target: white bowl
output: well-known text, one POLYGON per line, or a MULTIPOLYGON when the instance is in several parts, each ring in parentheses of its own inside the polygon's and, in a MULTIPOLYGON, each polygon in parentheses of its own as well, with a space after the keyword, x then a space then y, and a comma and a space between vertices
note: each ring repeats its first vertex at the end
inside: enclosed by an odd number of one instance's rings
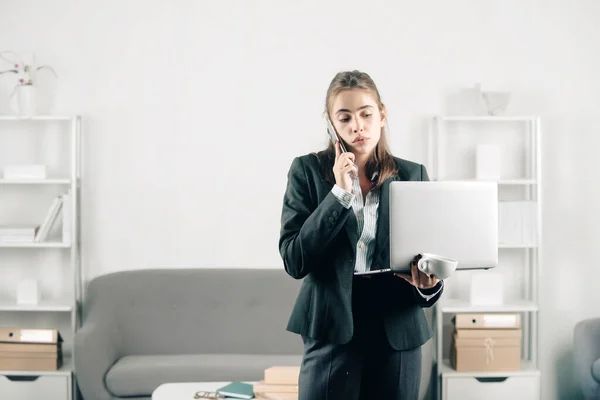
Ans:
POLYGON ((486 104, 489 115, 499 115, 505 112, 510 99, 511 93, 509 92, 492 91, 488 92, 482 92, 482 95, 486 104))

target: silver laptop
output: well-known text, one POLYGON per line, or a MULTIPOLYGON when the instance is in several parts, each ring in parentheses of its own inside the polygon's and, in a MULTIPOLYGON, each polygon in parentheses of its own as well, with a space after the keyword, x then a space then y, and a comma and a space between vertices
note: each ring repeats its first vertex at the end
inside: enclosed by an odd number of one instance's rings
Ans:
POLYGON ((417 254, 430 253, 458 260, 457 270, 478 269, 489 269, 498 265, 498 199, 496 182, 451 181, 395 181, 390 183, 389 199, 390 215, 390 269, 367 271, 372 274, 390 272, 409 272, 411 262, 417 254))

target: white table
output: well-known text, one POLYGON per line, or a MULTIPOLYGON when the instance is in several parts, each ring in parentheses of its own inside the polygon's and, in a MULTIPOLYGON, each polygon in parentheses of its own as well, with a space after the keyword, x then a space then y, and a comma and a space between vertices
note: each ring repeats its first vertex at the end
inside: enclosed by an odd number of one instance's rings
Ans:
MULTIPOLYGON (((152 394, 152 400, 194 400, 194 394, 199 391, 214 391, 232 382, 228 382, 196 382, 174 383, 168 383, 159 385, 152 394)), ((245 382, 252 384, 257 382, 245 382)))

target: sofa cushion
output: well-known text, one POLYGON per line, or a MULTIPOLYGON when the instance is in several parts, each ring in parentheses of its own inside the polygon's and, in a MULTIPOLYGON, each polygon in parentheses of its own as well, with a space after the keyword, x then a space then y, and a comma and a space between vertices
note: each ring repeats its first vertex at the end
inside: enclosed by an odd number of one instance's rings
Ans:
POLYGON ((300 365, 302 356, 286 355, 211 354, 204 354, 200 355, 153 355, 127 356, 119 359, 109 370, 106 376, 106 386, 113 395, 118 397, 135 396, 149 396, 160 384, 178 382, 243 381, 258 381, 264 378, 264 369, 276 365, 300 365))
POLYGON ((302 281, 291 278, 283 269, 226 269, 165 269, 130 271, 122 271, 98 277, 90 284, 88 304, 94 308, 96 319, 105 318, 118 327, 122 355, 139 354, 175 355, 180 354, 217 354, 221 352, 243 354, 252 349, 255 354, 303 354, 302 339, 297 335, 285 330, 302 281))

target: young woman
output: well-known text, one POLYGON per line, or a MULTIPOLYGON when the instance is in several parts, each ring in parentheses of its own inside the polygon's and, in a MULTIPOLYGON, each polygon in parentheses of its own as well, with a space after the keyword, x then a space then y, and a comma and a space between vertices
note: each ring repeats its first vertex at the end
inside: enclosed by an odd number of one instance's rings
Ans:
POLYGON ((408 400, 418 399, 421 368, 421 346, 433 335, 421 307, 431 307, 443 292, 443 282, 418 270, 414 262, 410 274, 353 275, 355 272, 389 267, 389 182, 396 180, 429 180, 424 165, 393 157, 389 150, 385 133, 386 110, 375 84, 368 74, 356 70, 337 73, 326 94, 326 118, 330 120, 348 152, 341 152, 339 143, 331 142, 326 150, 294 158, 288 174, 288 182, 283 202, 279 247, 286 271, 292 278, 304 280, 286 329, 301 335, 304 343, 304 352, 299 382, 299 400, 371 399, 408 400))

